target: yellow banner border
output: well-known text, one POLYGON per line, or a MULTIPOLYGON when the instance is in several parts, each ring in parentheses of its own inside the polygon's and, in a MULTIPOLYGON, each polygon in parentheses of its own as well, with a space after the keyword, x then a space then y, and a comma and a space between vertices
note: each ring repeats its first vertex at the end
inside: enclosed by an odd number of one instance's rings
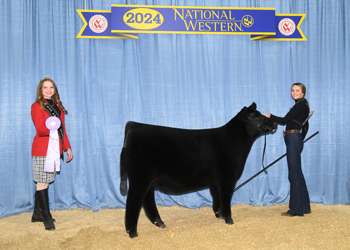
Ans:
POLYGON ((133 5, 117 4, 113 4, 110 6, 115 7, 128 7, 147 8, 172 8, 170 7, 179 8, 192 8, 199 9, 197 8, 204 9, 239 9, 260 10, 275 10, 275 8, 268 8, 250 7, 216 7, 198 6, 188 6, 166 5, 133 5))

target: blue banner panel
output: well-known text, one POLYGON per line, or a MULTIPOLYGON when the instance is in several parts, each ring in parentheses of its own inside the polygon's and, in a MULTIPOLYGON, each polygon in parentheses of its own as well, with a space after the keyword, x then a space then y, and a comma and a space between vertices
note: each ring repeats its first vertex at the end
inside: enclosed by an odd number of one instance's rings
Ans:
POLYGON ((111 11, 97 10, 77 10, 84 23, 83 27, 80 31, 76 38, 88 38, 111 39, 138 39, 137 35, 133 34, 117 34, 111 32, 111 11))
POLYGON ((212 7, 168 6, 132 5, 112 5, 111 28, 112 33, 173 33, 182 34, 234 34, 275 35, 275 8, 244 8, 212 7))
POLYGON ((275 25, 276 35, 270 36, 265 36, 251 35, 251 40, 267 40, 272 41, 270 40, 283 41, 307 41, 307 40, 300 28, 300 26, 304 19, 306 15, 307 14, 276 14, 275 19, 275 25))

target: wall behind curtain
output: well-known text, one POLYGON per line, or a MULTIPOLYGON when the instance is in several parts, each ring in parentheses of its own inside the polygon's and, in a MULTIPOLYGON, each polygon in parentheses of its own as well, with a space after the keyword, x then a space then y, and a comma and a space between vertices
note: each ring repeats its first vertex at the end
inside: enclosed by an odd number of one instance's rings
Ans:
MULTIPOLYGON (((105 207, 114 208, 124 208, 126 198, 119 193, 119 156, 122 147, 125 123, 130 120, 152 124, 191 129, 211 128, 221 126, 227 122, 243 108, 254 101, 261 112, 283 116, 294 104, 289 92, 293 82, 303 82, 307 88, 306 97, 315 113, 310 121, 309 135, 317 131, 321 133, 306 143, 302 155, 303 170, 309 190, 311 202, 327 204, 349 204, 350 187, 348 114, 349 100, 349 38, 350 23, 348 14, 350 10, 349 1, 312 1, 300 0, 288 1, 258 0, 224 1, 205 0, 169 1, 130 0, 129 4, 193 6, 260 7, 274 7, 277 13, 307 13, 301 28, 308 42, 250 41, 250 36, 226 35, 207 35, 139 34, 139 40, 99 39, 75 39, 83 24, 75 9, 84 9, 84 0, 66 1, 53 0, 45 1, 14 0, 0 2, 2 35, 0 43, 0 217, 33 211, 35 185, 32 178, 31 146, 35 130, 30 114, 30 106, 34 102, 37 85, 41 78, 48 74, 55 80, 63 104, 69 113, 66 117, 67 132, 75 158, 69 163, 62 162, 61 172, 49 189, 51 209, 66 209, 74 207, 82 207, 97 210, 105 207)), ((262 174, 234 194, 231 203, 243 203, 255 205, 270 205, 289 202, 289 186, 286 162, 284 158, 268 170, 268 174, 262 174)), ((157 205, 179 205, 194 208, 211 205, 212 201, 208 189, 184 195, 172 196, 156 191, 157 205)), ((280 126, 275 134, 268 135, 264 164, 267 165, 286 152, 282 134, 284 127, 280 126)), ((264 140, 261 136, 253 146, 239 184, 260 170, 264 140)), ((112 4, 125 4, 127 1, 113 0, 107 1, 87 0, 87 9, 108 10, 112 4)))

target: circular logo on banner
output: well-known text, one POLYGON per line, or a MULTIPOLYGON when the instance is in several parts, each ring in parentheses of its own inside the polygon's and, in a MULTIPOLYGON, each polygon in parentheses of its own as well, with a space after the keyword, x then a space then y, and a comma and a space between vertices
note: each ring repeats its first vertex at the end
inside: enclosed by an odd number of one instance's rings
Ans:
POLYGON ((104 16, 100 15, 95 15, 91 17, 89 21, 89 26, 92 31, 96 33, 101 33, 105 31, 107 29, 108 25, 107 19, 104 16))
POLYGON ((285 18, 280 21, 278 26, 279 30, 283 35, 288 36, 292 35, 294 33, 296 26, 293 20, 292 20, 288 18, 285 18))
POLYGON ((245 15, 245 17, 244 15, 241 21, 243 25, 243 26, 247 27, 251 27, 254 23, 254 21, 253 17, 249 15, 245 15))

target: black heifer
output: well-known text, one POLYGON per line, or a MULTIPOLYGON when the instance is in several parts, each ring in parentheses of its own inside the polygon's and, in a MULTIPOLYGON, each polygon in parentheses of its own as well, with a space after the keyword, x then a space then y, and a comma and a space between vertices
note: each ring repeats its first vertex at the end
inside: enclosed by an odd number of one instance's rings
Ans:
POLYGON ((171 194, 181 194, 202 189, 209 188, 213 199, 213 209, 216 217, 225 219, 226 224, 234 224, 231 215, 231 201, 234 188, 243 171, 247 156, 256 138, 262 134, 276 130, 277 124, 266 118, 257 109, 254 102, 249 108, 245 107, 230 121, 225 125, 219 128, 199 130, 191 130, 149 125, 133 122, 127 122, 125 130, 124 146, 121 153, 120 165, 121 179, 121 193, 125 195, 128 191, 125 218, 125 227, 131 238, 137 237, 137 226, 140 210, 142 206, 149 220, 160 228, 166 227, 161 219, 156 206, 154 195, 155 189, 171 194), (129 181, 129 189, 127 192, 127 177, 129 181))

